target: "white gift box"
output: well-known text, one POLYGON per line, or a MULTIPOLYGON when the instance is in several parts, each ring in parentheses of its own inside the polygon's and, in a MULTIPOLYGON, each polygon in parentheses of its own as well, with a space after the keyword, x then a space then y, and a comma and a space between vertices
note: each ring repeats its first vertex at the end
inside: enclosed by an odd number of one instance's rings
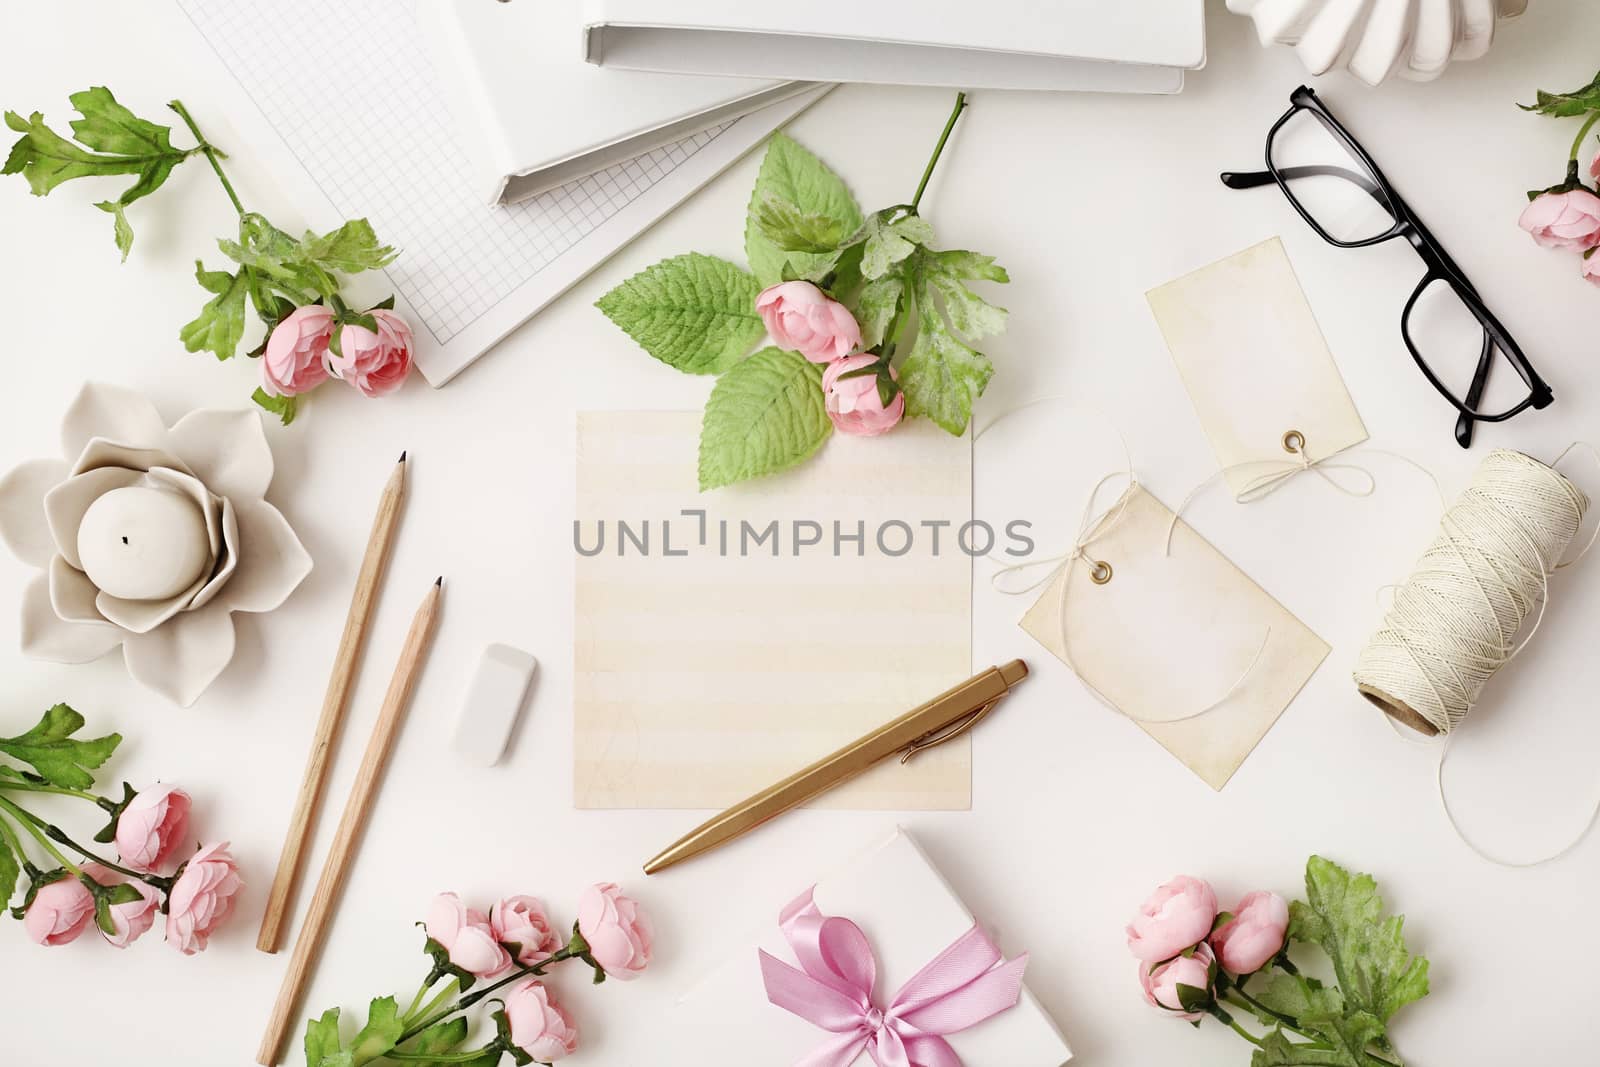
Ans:
MULTIPOLYGON (((853 920, 863 931, 878 961, 874 1002, 882 1009, 909 978, 970 930, 975 919, 908 833, 900 831, 815 885, 814 901, 823 914, 853 920)), ((772 902, 770 924, 750 946, 735 953, 683 997, 674 1018, 697 1048, 697 1062, 707 1067, 785 1067, 806 1056, 835 1036, 767 1001, 757 949, 763 949, 787 964, 796 962, 777 924, 786 900, 772 902)), ((1056 1025, 1025 986, 1017 1005, 946 1039, 967 1067, 1063 1067, 1072 1053, 1056 1025)), ((855 1067, 871 1067, 870 1055, 863 1050, 853 1063, 855 1067)))

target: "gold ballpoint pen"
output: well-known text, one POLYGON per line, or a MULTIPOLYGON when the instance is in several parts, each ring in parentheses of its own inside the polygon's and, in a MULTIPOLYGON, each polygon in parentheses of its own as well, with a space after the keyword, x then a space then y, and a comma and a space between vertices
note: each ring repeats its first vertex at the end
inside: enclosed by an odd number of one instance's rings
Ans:
POLYGON ((918 752, 952 740, 973 728, 1029 673, 1025 662, 1016 658, 1002 666, 987 669, 867 735, 710 819, 647 862, 643 870, 649 875, 714 848, 860 774, 885 759, 900 752, 903 764, 918 752))

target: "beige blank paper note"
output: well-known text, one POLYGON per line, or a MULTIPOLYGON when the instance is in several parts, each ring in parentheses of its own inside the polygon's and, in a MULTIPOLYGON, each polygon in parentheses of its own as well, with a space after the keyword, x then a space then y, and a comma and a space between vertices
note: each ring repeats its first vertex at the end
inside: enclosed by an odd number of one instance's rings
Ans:
POLYGON ((1172 512, 1142 487, 1129 489, 1124 510, 1111 509, 1086 549, 1087 558, 1110 565, 1110 579, 1101 585, 1091 580, 1092 563, 1079 559, 1058 573, 1020 625, 1131 719, 1146 732, 1211 786, 1220 791, 1326 657, 1329 646, 1184 521, 1172 525, 1172 512), (1216 708, 1182 722, 1170 721, 1202 710, 1215 703, 1216 708), (1170 555, 1163 550, 1169 528, 1172 532, 1170 555))
MULTIPOLYGON (((956 539, 971 516, 971 443, 918 419, 876 440, 833 436, 813 459, 793 471, 701 494, 696 485, 699 413, 595 412, 578 414, 577 523, 575 530, 574 801, 578 808, 719 808, 733 804, 971 676, 971 561, 956 539)), ((818 801, 824 807, 962 810, 970 806, 970 746, 964 739, 923 753, 906 766, 890 761, 818 801)))

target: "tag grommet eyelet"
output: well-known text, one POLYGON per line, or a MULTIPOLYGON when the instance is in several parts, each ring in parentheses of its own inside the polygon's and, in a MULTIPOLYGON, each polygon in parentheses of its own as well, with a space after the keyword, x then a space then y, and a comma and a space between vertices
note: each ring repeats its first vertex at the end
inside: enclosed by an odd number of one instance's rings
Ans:
POLYGON ((1110 582, 1114 574, 1112 566, 1106 561, 1094 561, 1090 571, 1090 580, 1097 585, 1104 585, 1110 582))
POLYGON ((1281 441, 1283 449, 1290 454, 1303 454, 1306 442, 1304 434, 1297 430, 1291 429, 1283 434, 1281 441))

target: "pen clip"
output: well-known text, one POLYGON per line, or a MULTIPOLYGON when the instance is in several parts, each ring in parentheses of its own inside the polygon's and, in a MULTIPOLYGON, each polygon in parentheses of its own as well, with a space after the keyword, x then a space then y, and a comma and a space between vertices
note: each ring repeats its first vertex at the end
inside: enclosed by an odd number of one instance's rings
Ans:
POLYGON ((903 751, 900 761, 902 765, 907 764, 919 752, 948 742, 968 732, 989 714, 1004 696, 1004 693, 978 708, 943 726, 911 742, 903 751))

